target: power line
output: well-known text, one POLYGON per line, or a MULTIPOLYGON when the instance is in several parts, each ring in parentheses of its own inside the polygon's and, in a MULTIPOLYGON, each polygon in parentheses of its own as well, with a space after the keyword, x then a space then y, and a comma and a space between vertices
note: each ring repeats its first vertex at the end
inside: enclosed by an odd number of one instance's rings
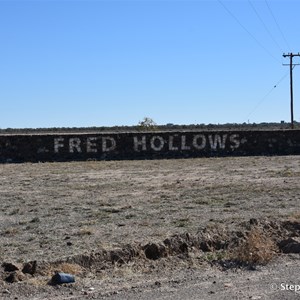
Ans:
POLYGON ((261 99, 256 105, 251 112, 247 115, 246 119, 248 119, 258 108, 268 97, 281 82, 289 75, 289 72, 287 72, 275 85, 271 88, 265 96, 261 98, 261 99))
POLYGON ((290 49, 291 52, 291 47, 290 47, 284 34, 280 27, 278 22, 277 22, 276 18, 271 9, 271 8, 268 3, 267 0, 265 0, 265 2, 271 15, 272 16, 274 21, 276 24, 278 29, 281 34, 282 37, 285 42, 288 49, 290 49))
POLYGON ((275 60, 280 63, 281 63, 269 50, 264 47, 262 43, 260 43, 258 39, 242 24, 239 20, 225 5, 221 0, 218 0, 218 1, 227 12, 247 33, 265 52, 275 60))
POLYGON ((248 1, 248 2, 251 7, 260 21, 264 27, 266 31, 269 35, 270 37, 276 45, 281 52, 283 52, 282 48, 280 46, 277 42, 272 34, 261 17, 258 13, 255 7, 251 1, 249 0, 248 1))
POLYGON ((293 130, 294 126, 294 120, 293 103, 293 70, 296 65, 300 65, 298 64, 293 64, 293 57, 300 57, 300 53, 296 54, 291 53, 287 54, 283 54, 283 57, 289 57, 290 59, 290 65, 289 63, 290 71, 290 92, 291 100, 290 104, 291 114, 291 127, 293 130))

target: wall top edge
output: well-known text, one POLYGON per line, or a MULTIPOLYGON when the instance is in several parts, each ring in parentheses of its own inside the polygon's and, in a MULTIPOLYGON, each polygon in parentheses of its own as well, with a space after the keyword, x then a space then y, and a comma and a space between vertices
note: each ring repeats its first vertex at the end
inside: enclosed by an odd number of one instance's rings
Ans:
POLYGON ((0 133, 0 137, 15 136, 65 136, 76 135, 80 136, 91 135, 112 135, 133 134, 148 134, 146 135, 155 134, 174 134, 197 133, 222 133, 222 132, 226 133, 231 132, 229 133, 242 132, 254 132, 252 133, 259 132, 295 132, 299 133, 300 129, 257 129, 253 130, 247 129, 214 129, 216 130, 210 129, 211 130, 204 129, 202 130, 198 129, 196 130, 174 130, 160 131, 156 130, 150 131, 122 131, 118 132, 114 131, 109 131, 105 132, 101 131, 75 132, 77 131, 71 132, 44 132, 38 133, 34 132, 24 133, 0 133))

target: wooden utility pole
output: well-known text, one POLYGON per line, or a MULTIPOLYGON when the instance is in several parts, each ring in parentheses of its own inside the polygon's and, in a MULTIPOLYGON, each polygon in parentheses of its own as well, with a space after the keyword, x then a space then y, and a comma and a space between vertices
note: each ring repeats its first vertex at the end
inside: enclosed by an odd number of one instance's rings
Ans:
POLYGON ((289 66, 290 66, 290 94, 291 100, 290 104, 291 116, 291 127, 293 130, 294 126, 294 121, 293 104, 293 67, 298 64, 293 64, 293 57, 296 56, 300 56, 300 55, 299 51, 298 54, 289 53, 287 54, 283 54, 283 57, 290 57, 290 63, 288 64, 283 64, 289 66))

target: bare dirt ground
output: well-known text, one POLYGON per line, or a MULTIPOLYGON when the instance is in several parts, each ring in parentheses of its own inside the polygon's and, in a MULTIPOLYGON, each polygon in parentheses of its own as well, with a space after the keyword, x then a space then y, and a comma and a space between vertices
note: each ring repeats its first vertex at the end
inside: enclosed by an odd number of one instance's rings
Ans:
POLYGON ((300 156, 260 157, 214 158, 139 161, 117 161, 26 164, 0 164, 0 299, 7 299, 160 299, 245 299, 292 299, 300 295, 289 291, 275 291, 268 287, 274 281, 279 288, 280 278, 288 284, 300 284, 295 277, 300 265, 298 239, 300 235, 300 156), (265 239, 271 238, 275 246, 273 258, 267 265, 253 264, 238 265, 229 258, 227 250, 235 249, 253 227, 258 228, 265 239), (48 284, 55 271, 65 272, 75 275, 75 284, 54 285, 48 284), (253 284, 254 290, 245 289, 253 284))

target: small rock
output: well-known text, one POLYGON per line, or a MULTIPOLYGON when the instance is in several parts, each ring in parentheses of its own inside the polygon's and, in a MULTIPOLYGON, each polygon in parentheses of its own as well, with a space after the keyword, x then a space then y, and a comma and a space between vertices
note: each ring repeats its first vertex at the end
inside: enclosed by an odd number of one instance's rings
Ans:
POLYGON ((201 241, 200 245, 200 249, 204 252, 211 252, 213 249, 211 241, 201 241))
POLYGON ((11 292, 7 289, 5 289, 1 292, 4 294, 11 294, 11 292))
POLYGON ((22 271, 23 273, 28 274, 34 275, 36 273, 37 267, 37 261, 33 261, 26 263, 23 268, 22 271))
POLYGON ((229 288, 229 287, 233 287, 233 284, 231 283, 226 283, 225 282, 224 287, 229 288))
POLYGON ((164 245, 160 245, 152 243, 150 244, 146 244, 148 245, 144 246, 144 251, 147 258, 152 260, 156 260, 162 257, 168 256, 167 255, 166 247, 164 245))
POLYGON ((36 223, 40 222, 40 219, 38 217, 34 217, 30 222, 31 223, 36 223))
POLYGON ((156 286, 160 287, 161 286, 161 282, 157 281, 155 283, 156 286))
POLYGON ((19 270, 18 266, 12 263, 5 263, 5 261, 2 265, 2 268, 3 266, 5 272, 12 272, 17 271, 19 270))
POLYGON ((67 246, 72 246, 73 244, 73 243, 69 241, 68 243, 67 241, 67 246))
POLYGON ((111 251, 111 260, 114 265, 116 263, 121 265, 124 264, 125 264, 125 262, 122 256, 122 254, 114 251, 111 251))
POLYGON ((249 222, 251 226, 252 225, 258 225, 258 220, 254 218, 251 218, 249 222))
POLYGON ((13 283, 25 280, 26 276, 21 272, 20 271, 16 271, 11 273, 5 278, 5 281, 9 283, 13 283))
POLYGON ((282 252, 285 253, 300 253, 300 245, 299 238, 289 238, 285 240, 282 240, 278 245, 282 252))

